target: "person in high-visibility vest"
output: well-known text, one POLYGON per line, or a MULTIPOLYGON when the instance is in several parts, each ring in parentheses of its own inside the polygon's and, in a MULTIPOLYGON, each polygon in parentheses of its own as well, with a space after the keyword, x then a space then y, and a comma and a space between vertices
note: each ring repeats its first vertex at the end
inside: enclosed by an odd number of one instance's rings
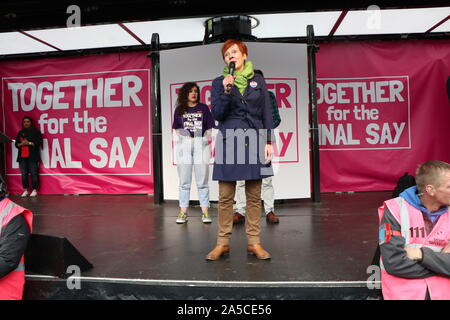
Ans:
POLYGON ((18 300, 22 299, 25 280, 25 274, 24 255, 26 248, 32 229, 32 212, 16 204, 9 199, 6 184, 3 178, 0 175, 0 300, 18 300))
POLYGON ((380 223, 379 235, 381 255, 380 259, 382 292, 384 300, 422 300, 426 299, 439 300, 450 300, 450 215, 449 211, 450 201, 450 164, 440 161, 428 161, 420 164, 416 172, 416 181, 417 185, 404 190, 399 197, 385 201, 378 211, 380 223))

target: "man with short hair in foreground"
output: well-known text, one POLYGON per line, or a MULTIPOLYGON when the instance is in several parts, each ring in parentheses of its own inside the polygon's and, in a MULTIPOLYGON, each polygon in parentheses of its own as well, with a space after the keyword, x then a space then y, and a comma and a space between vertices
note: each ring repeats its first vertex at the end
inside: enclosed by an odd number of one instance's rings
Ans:
POLYGON ((428 299, 437 300, 450 299, 450 215, 448 206, 450 205, 450 164, 439 161, 428 161, 421 164, 416 171, 416 180, 417 186, 411 187, 402 192, 399 197, 385 201, 378 211, 380 222, 379 236, 381 257, 380 261, 382 290, 384 299, 389 300, 421 300, 428 299))

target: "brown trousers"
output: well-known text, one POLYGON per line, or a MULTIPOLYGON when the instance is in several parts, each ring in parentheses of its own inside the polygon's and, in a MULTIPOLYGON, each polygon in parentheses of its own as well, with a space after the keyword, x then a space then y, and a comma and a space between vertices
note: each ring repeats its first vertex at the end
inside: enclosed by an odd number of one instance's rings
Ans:
MULTIPOLYGON (((236 181, 219 181, 219 193, 218 216, 218 232, 217 245, 229 245, 232 232, 233 222, 233 208, 236 186, 236 181)), ((261 206, 261 187, 262 179, 257 180, 245 180, 245 188, 247 203, 247 207, 245 225, 248 242, 248 244, 256 244, 260 243, 260 228, 261 206)))

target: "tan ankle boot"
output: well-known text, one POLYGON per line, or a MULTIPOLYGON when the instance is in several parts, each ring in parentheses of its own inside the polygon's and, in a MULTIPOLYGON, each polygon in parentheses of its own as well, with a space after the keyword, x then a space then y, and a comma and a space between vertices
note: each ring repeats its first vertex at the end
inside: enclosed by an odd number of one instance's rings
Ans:
POLYGON ((266 260, 271 258, 270 254, 260 245, 262 244, 255 244, 251 245, 248 245, 247 247, 247 251, 249 254, 253 254, 256 255, 257 258, 262 260, 266 260))
POLYGON ((206 256, 206 260, 213 261, 217 260, 223 255, 228 254, 230 250, 230 246, 228 245, 216 245, 216 247, 206 256))

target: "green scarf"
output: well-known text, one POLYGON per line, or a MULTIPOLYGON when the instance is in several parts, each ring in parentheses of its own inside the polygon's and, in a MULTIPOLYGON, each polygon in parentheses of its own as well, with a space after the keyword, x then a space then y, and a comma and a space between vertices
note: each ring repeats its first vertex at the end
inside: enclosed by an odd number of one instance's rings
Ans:
MULTIPOLYGON (((254 76, 254 70, 252 62, 247 60, 245 62, 243 71, 241 72, 234 71, 233 75, 237 75, 234 81, 234 85, 238 88, 242 96, 244 93, 248 83, 248 80, 253 78, 254 76)), ((229 73, 229 67, 225 66, 223 74, 225 78, 229 73)))

